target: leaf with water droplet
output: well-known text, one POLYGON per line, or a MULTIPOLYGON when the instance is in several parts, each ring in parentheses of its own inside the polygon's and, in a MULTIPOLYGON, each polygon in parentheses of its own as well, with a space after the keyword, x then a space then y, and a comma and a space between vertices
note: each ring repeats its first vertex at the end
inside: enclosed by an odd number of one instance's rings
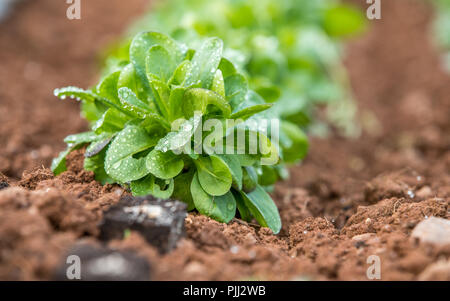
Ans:
POLYGON ((200 111, 203 115, 212 111, 218 111, 222 116, 226 118, 231 115, 231 108, 225 98, 218 94, 210 90, 199 88, 193 88, 195 89, 190 89, 185 92, 183 100, 183 110, 185 117, 189 118, 193 116, 196 111, 200 111))
POLYGON ((232 175, 228 167, 223 160, 215 156, 210 156, 206 157, 200 157, 194 161, 197 169, 199 182, 204 190, 210 195, 219 196, 223 195, 229 191, 231 187, 232 183, 232 175))
POLYGON ((146 158, 146 166, 148 171, 158 178, 163 179, 169 179, 173 178, 179 174, 182 170, 184 166, 184 162, 180 156, 173 153, 171 151, 163 152, 157 149, 153 149, 146 158))
POLYGON ((97 134, 105 133, 113 133, 119 131, 124 128, 124 124, 125 125, 129 119, 129 117, 118 111, 114 109, 108 109, 101 117, 101 118, 96 121, 91 129, 97 134))
POLYGON ((210 217, 221 222, 228 223, 232 219, 233 219, 236 213, 236 201, 233 195, 230 191, 221 196, 214 196, 210 195, 205 191, 200 183, 199 178, 197 172, 193 178, 191 184, 191 192, 194 203, 196 208, 200 213, 210 217))
POLYGON ((162 45, 156 45, 151 47, 148 53, 146 60, 146 67, 147 77, 150 79, 155 78, 155 77, 165 83, 167 83, 174 72, 177 66, 174 58, 162 45))
POLYGON ((232 119, 240 119, 245 121, 246 120, 250 118, 254 115, 267 110, 271 108, 273 104, 259 104, 261 105, 257 105, 245 108, 237 112, 233 113, 230 117, 232 119))
POLYGON ((165 118, 169 118, 169 110, 170 92, 171 92, 169 87, 163 82, 157 79, 152 79, 150 82, 154 97, 153 96, 154 103, 160 114, 165 118))
POLYGON ((244 76, 240 74, 235 74, 225 78, 225 89, 226 97, 231 107, 233 112, 235 112, 236 108, 244 101, 248 90, 248 84, 244 76))
POLYGON ((225 93, 225 85, 223 76, 221 70, 217 70, 214 77, 212 85, 211 90, 224 97, 226 96, 225 93))
POLYGON ((108 145, 111 141, 112 137, 107 137, 106 135, 102 135, 97 138, 98 140, 91 143, 86 149, 85 154, 84 154, 86 158, 93 157, 95 156, 104 150, 108 145), (102 136, 104 137, 106 138, 102 138, 102 136))
POLYGON ((148 53, 150 48, 154 46, 159 45, 165 48, 173 57, 177 65, 184 59, 184 54, 180 46, 172 39, 166 35, 156 32, 143 32, 134 37, 130 47, 130 59, 135 69, 138 76, 145 87, 149 88, 149 86, 146 69, 146 61, 148 53))
POLYGON ((170 85, 184 86, 186 79, 188 76, 192 71, 192 66, 191 62, 186 60, 181 63, 175 70, 169 82, 170 85))
POLYGON ((118 95, 118 82, 121 71, 117 71, 105 77, 98 86, 97 88, 98 94, 102 97, 107 99, 116 104, 120 105, 120 101, 118 95))
POLYGON ((80 99, 83 100, 91 102, 95 101, 98 96, 94 93, 91 91, 72 86, 68 86, 70 87, 59 88, 54 90, 54 95, 62 99, 66 99, 68 97, 75 97, 80 99))
POLYGON ((118 90, 118 94, 121 102, 126 110, 141 117, 150 112, 150 108, 147 104, 140 100, 132 90, 126 87, 123 87, 118 90))
POLYGON ((146 161, 145 157, 135 158, 133 156, 152 147, 157 143, 157 139, 150 137, 144 129, 138 126, 128 126, 117 135, 112 142, 107 151, 105 161, 105 169, 108 175, 120 182, 125 183, 143 178, 145 176, 149 173, 148 169, 146 167, 146 161))
POLYGON ((192 70, 190 76, 186 80, 186 85, 188 86, 197 82, 200 81, 202 88, 208 89, 210 88, 217 69, 221 61, 222 57, 223 47, 223 43, 221 39, 215 38, 208 38, 196 52, 192 60, 192 70))

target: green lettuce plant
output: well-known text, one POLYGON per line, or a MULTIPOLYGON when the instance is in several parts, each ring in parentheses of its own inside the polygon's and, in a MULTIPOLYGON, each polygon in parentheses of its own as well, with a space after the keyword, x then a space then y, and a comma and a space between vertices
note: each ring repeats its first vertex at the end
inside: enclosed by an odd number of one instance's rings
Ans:
POLYGON ((294 151, 304 155, 307 147, 306 137, 299 130, 281 122, 279 129, 275 126, 260 128, 263 120, 279 121, 270 104, 249 87, 246 79, 231 61, 223 57, 223 42, 217 38, 207 38, 195 49, 157 32, 144 32, 135 36, 130 44, 128 56, 107 73, 96 87, 86 90, 75 87, 68 87, 55 90, 55 95, 63 99, 71 97, 82 101, 82 113, 91 123, 91 131, 69 136, 65 140, 68 146, 52 163, 52 169, 56 175, 66 170, 66 156, 74 150, 86 146, 84 168, 94 172, 97 180, 103 183, 117 183, 129 188, 134 195, 152 195, 159 198, 175 198, 188 203, 188 210, 196 210, 221 222, 229 222, 236 214, 237 209, 244 220, 256 219, 262 226, 269 227, 275 233, 279 232, 281 224, 277 209, 264 187, 273 184, 270 175, 282 173, 279 158, 299 157, 294 151), (250 152, 250 145, 256 141, 258 146, 250 152), (272 143, 271 137, 281 141, 272 143))

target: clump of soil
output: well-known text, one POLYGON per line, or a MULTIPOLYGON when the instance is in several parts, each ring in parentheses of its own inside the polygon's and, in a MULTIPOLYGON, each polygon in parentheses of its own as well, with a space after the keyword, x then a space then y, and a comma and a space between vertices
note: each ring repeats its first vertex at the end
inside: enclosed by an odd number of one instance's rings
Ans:
MULTIPOLYGON (((275 237, 268 229, 236 219, 226 225, 191 212, 185 220, 186 236, 171 253, 162 255, 136 232, 131 232, 126 238, 105 243, 109 248, 135 253, 151 262, 154 280, 232 280, 251 279, 274 280, 367 280, 367 257, 377 254, 381 261, 381 276, 383 280, 449 280, 450 246, 413 239, 411 233, 419 223, 432 217, 450 219, 450 89, 450 76, 442 70, 439 56, 429 40, 429 26, 432 15, 427 3, 411 0, 383 2, 383 19, 371 22, 372 28, 366 36, 349 43, 346 62, 358 102, 363 133, 358 140, 349 140, 334 134, 328 139, 312 138, 310 155, 301 166, 293 167, 291 179, 276 186, 273 196, 280 210, 283 226, 281 233, 275 237)), ((145 1, 97 1, 88 3, 81 24, 65 20, 64 4, 48 0, 25 3, 0 29, 0 59, 6 64, 0 71, 0 114, 2 122, 0 129, 0 181, 8 182, 11 187, 0 190, 0 279, 50 279, 54 269, 64 261, 63 255, 78 243, 86 241, 98 245, 98 225, 105 211, 117 202, 126 191, 115 185, 102 186, 94 180, 93 174, 82 169, 83 149, 71 154, 68 159, 68 171, 55 178, 49 169, 50 158, 63 148, 61 141, 64 135, 86 129, 76 104, 57 102, 50 96, 52 88, 74 83, 86 88, 96 73, 94 53, 129 20, 141 10, 145 1), (43 82, 35 79, 38 72, 46 75, 43 82), (39 26, 46 26, 55 32, 44 31, 39 26)))

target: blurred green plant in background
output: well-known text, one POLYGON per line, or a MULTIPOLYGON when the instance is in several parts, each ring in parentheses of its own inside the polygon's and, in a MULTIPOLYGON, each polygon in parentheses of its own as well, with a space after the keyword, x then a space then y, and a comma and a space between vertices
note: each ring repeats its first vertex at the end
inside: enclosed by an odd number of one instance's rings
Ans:
POLYGON ((433 34, 435 42, 438 46, 444 53, 443 61, 445 69, 450 73, 450 0, 433 0, 433 4, 435 5, 435 19, 433 25, 433 34))
MULTIPOLYGON (((250 87, 263 97, 265 101, 275 103, 273 111, 283 119, 317 134, 326 134, 326 124, 317 118, 318 111, 323 109, 329 122, 347 136, 358 136, 359 129, 355 122, 356 109, 346 71, 342 63, 342 39, 356 35, 364 31, 366 27, 366 18, 360 10, 333 0, 166 0, 154 2, 149 12, 129 29, 129 37, 143 30, 156 30, 168 34, 189 47, 197 47, 203 39, 212 36, 220 37, 224 41, 226 48, 224 56, 235 64, 249 79, 250 87)), ((128 59, 129 39, 119 45, 114 46, 108 53, 105 74, 109 72, 128 59)))

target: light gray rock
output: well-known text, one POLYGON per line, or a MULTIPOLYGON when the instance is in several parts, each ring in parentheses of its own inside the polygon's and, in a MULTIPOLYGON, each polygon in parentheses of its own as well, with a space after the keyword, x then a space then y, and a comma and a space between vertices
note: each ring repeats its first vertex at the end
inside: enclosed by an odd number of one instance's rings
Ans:
POLYGON ((417 239, 424 243, 429 243, 437 245, 445 245, 450 244, 450 220, 435 217, 431 217, 420 222, 414 229, 412 233, 412 237, 417 239))
POLYGON ((450 260, 446 261, 442 260, 431 264, 418 276, 418 280, 423 281, 450 281, 450 260))
POLYGON ((0 21, 4 18, 5 18, 8 13, 9 13, 12 6, 14 4, 20 1, 21 0, 0 0, 0 21))

